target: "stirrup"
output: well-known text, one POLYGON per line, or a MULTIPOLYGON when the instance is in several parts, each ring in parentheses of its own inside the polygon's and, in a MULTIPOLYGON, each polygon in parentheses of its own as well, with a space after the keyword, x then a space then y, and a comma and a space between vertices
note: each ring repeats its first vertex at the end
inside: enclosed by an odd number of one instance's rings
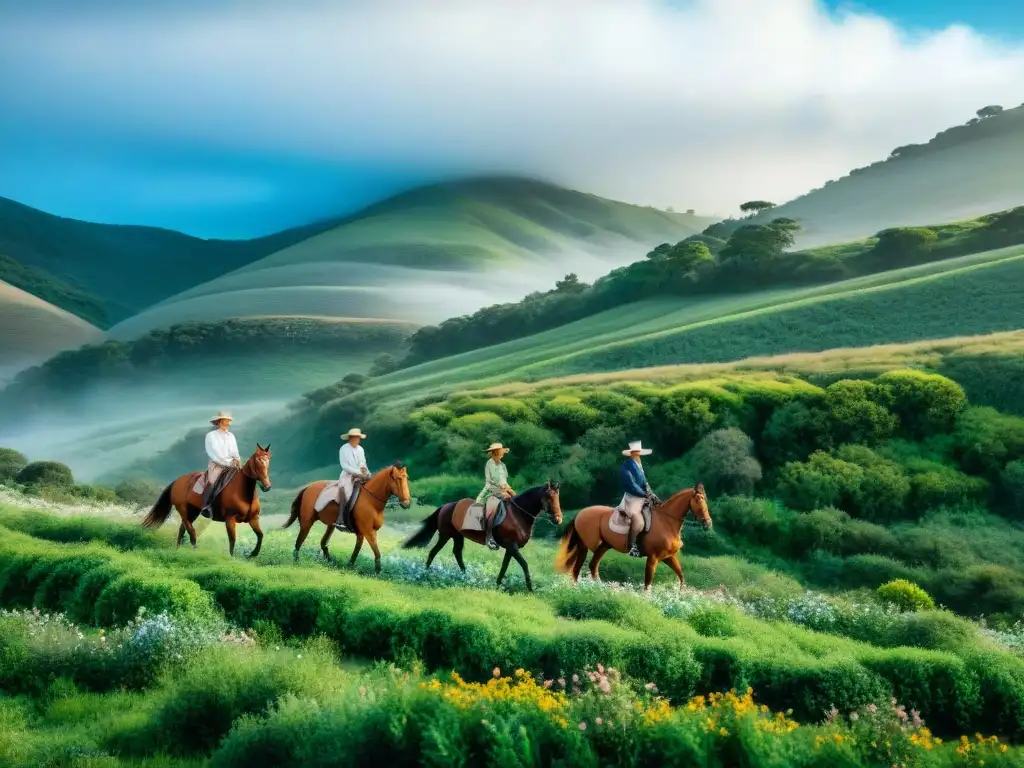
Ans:
POLYGON ((493 537, 489 537, 486 542, 486 546, 493 551, 497 551, 500 548, 496 541, 493 537))
POLYGON ((208 506, 202 509, 199 516, 205 517, 212 520, 212 508, 208 506))
POLYGON ((640 551, 635 542, 629 551, 628 550, 628 555, 632 557, 638 558, 642 558, 643 554, 640 551))

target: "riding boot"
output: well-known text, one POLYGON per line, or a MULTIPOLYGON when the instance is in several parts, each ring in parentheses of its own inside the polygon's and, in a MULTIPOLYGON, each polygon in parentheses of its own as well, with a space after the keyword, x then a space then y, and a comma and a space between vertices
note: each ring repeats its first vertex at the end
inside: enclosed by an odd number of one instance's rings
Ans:
POLYGON ((644 556, 637 547, 637 534, 634 534, 631 528, 627 540, 627 551, 629 556, 639 558, 644 556))
POLYGON ((485 542, 488 548, 492 550, 497 550, 500 548, 493 537, 493 527, 494 515, 488 516, 485 513, 485 542))

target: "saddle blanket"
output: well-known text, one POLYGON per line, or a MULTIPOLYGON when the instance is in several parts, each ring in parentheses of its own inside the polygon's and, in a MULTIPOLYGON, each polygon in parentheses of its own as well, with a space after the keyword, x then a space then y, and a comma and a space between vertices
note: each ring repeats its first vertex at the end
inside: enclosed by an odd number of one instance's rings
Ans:
MULTIPOLYGON (((460 531, 471 531, 482 532, 484 529, 484 505, 475 503, 466 509, 463 520, 459 528, 460 531)), ((502 524, 508 511, 503 503, 494 513, 494 527, 496 528, 502 524)))
MULTIPOLYGON (((632 518, 624 508, 618 507, 613 512, 609 520, 609 528, 612 532, 620 534, 628 534, 632 523, 632 518)), ((641 531, 645 533, 649 532, 651 525, 651 516, 649 507, 645 505, 642 512, 643 524, 641 531)))
POLYGON ((341 485, 340 481, 327 482, 327 484, 318 496, 314 504, 314 508, 317 513, 322 512, 327 505, 332 502, 339 502, 339 498, 341 491, 341 485))
POLYGON ((193 486, 192 490, 197 494, 202 495, 206 486, 206 472, 201 472, 193 486))

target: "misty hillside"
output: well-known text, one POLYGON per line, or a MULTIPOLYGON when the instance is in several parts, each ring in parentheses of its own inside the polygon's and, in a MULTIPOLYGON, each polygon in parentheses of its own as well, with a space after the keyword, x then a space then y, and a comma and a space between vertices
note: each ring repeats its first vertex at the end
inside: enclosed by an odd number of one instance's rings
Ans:
POLYGON ((18 264, 19 274, 31 269, 34 285, 20 287, 90 320, 101 320, 94 308, 83 309, 82 296, 99 306, 108 324, 124 318, 169 296, 255 260, 320 231, 331 224, 316 224, 289 230, 266 237, 245 241, 205 240, 170 230, 151 227, 98 224, 60 217, 0 197, 0 252, 18 264), (50 282, 50 288, 37 293, 38 285, 50 282), (60 287, 59 296, 52 296, 54 286, 60 287), (76 294, 71 305, 64 302, 72 294, 76 294))
POLYGON ((890 227, 956 220, 1024 204, 1024 110, 1022 106, 945 130, 926 143, 895 148, 891 156, 775 208, 757 221, 783 216, 798 220, 805 229, 799 243, 806 247, 852 238, 865 237, 890 227))
POLYGON ((0 387, 17 371, 40 362, 60 352, 98 341, 102 335, 100 330, 81 319, 13 285, 0 281, 0 387))
POLYGON ((177 295, 115 326, 110 335, 122 340, 185 321, 209 321, 266 315, 371 318, 409 322, 434 322, 504 299, 515 300, 531 291, 549 287, 567 272, 577 272, 584 280, 631 261, 657 243, 678 240, 702 229, 711 220, 613 201, 540 182, 515 178, 481 178, 444 183, 412 190, 375 205, 335 227, 177 295))

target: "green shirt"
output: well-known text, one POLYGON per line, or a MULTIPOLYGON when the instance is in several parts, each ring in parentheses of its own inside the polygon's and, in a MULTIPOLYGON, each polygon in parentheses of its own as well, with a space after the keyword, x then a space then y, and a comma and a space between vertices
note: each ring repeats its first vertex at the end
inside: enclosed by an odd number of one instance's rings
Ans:
POLYGON ((475 503, 484 503, 489 497, 496 496, 500 496, 504 488, 508 483, 508 472, 502 461, 495 461, 492 457, 488 461, 485 467, 485 486, 476 498, 475 503))

